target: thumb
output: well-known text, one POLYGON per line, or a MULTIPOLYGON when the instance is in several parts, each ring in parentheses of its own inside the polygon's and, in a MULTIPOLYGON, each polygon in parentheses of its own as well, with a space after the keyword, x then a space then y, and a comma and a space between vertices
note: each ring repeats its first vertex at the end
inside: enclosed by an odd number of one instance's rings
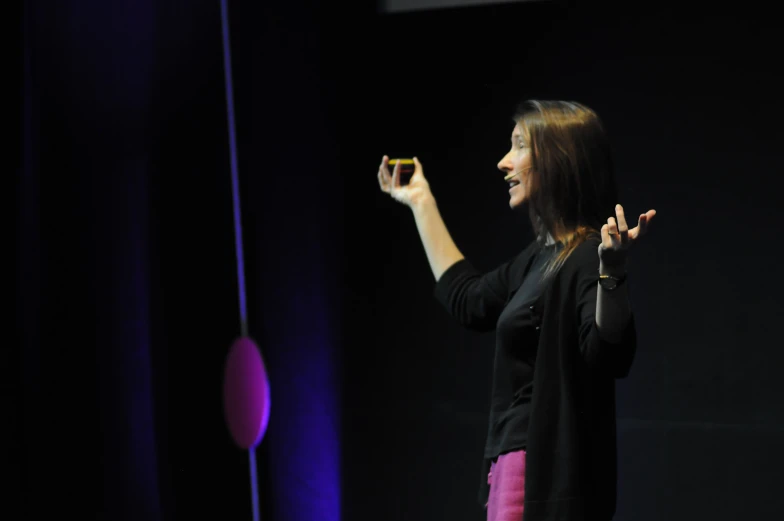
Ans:
POLYGON ((423 177, 423 169, 422 164, 421 164, 416 156, 414 156, 413 159, 415 168, 412 177, 423 177))

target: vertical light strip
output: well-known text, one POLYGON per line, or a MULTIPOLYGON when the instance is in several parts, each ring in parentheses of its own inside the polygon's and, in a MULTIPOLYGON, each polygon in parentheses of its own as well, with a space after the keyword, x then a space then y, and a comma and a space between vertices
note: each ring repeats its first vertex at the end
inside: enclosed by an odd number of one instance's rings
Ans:
POLYGON ((259 509, 259 500, 257 486, 258 481, 256 460, 255 453, 255 447, 253 447, 248 450, 249 455, 250 477, 253 490, 251 495, 252 503, 253 520, 258 521, 260 516, 259 509))
MULTIPOLYGON (((237 267, 240 325, 241 336, 248 337, 248 327, 242 234, 236 138, 233 89, 227 0, 221 0, 221 13, 225 85, 228 123, 233 208, 235 244, 237 267)), ((255 453, 255 447, 251 447, 248 451, 250 472, 250 481, 253 521, 259 521, 260 517, 258 493, 258 483, 255 453)))
POLYGON ((224 61, 225 88, 226 94, 229 140, 233 207, 235 234, 235 248, 236 252, 241 336, 248 336, 246 295, 242 235, 237 154, 234 103, 229 32, 228 11, 227 0, 221 0, 221 9, 224 61))

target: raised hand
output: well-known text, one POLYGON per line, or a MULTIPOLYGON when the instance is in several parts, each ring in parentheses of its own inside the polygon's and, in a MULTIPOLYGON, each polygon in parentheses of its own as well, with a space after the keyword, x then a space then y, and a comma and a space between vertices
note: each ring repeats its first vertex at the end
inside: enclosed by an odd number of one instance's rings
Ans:
POLYGON ((602 268, 614 271, 623 271, 630 248, 645 234, 652 219, 656 214, 655 210, 650 210, 640 215, 637 226, 632 229, 628 228, 623 208, 619 203, 615 206, 616 217, 609 217, 607 223, 602 226, 601 233, 602 242, 599 247, 598 251, 602 268))
POLYGON ((428 181, 424 177, 422 165, 416 157, 413 158, 415 169, 409 182, 407 185, 400 185, 400 161, 396 164, 391 175, 389 171, 389 158, 385 155, 382 159, 377 176, 381 190, 389 195, 394 199, 403 204, 412 207, 429 197, 432 197, 428 181))

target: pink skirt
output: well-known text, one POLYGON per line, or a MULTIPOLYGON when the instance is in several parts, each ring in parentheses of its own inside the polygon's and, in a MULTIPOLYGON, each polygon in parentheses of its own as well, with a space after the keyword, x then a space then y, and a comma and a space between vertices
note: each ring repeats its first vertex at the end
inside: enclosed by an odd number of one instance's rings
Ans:
POLYGON ((525 473, 525 451, 521 450, 501 455, 492 464, 488 475, 489 493, 487 508, 487 521, 522 521, 523 517, 525 473))

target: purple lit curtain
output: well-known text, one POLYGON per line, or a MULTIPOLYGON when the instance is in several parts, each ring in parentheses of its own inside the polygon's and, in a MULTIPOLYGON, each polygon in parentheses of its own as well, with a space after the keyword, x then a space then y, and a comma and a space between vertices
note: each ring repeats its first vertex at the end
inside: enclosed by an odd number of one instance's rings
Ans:
MULTIPOLYGON (((250 519, 247 454, 233 446, 223 420, 221 397, 224 358, 239 329, 219 2, 89 1, 81 2, 26 2, 23 16, 22 165, 16 173, 15 282, 15 369, 19 391, 20 475, 16 477, 25 519, 74 514, 83 519, 146 520, 193 518, 250 519)), ((287 27, 266 28, 264 10, 231 4, 238 132, 249 293, 250 333, 262 349, 270 375, 273 404, 268 436, 258 450, 262 519, 338 520, 340 497, 339 408, 337 342, 339 327, 337 260, 340 209, 326 206, 339 198, 341 185, 314 178, 310 184, 322 193, 304 201, 321 219, 307 217, 290 197, 306 177, 261 185, 258 171, 283 171, 294 153, 314 162, 333 152, 335 144, 324 138, 303 155, 294 131, 305 120, 325 122, 317 103, 292 109, 281 102, 259 115, 251 100, 269 100, 254 81, 250 36, 262 32, 273 50, 287 27)), ((264 71, 293 67, 312 80, 319 62, 295 49, 283 51, 264 71)), ((291 6, 284 8, 286 24, 318 26, 318 15, 304 23, 291 6)), ((304 91, 292 94, 316 98, 320 89, 318 76, 304 91)), ((287 84, 275 86, 277 99, 286 99, 287 84)))
POLYGON ((22 483, 26 492, 25 517, 34 518, 50 511, 94 513, 101 519, 163 519, 154 415, 155 373, 151 346, 149 181, 152 167, 150 131, 156 31, 154 1, 129 2, 26 3, 24 17, 23 165, 18 174, 17 299, 21 386, 21 452, 25 463, 22 483))

